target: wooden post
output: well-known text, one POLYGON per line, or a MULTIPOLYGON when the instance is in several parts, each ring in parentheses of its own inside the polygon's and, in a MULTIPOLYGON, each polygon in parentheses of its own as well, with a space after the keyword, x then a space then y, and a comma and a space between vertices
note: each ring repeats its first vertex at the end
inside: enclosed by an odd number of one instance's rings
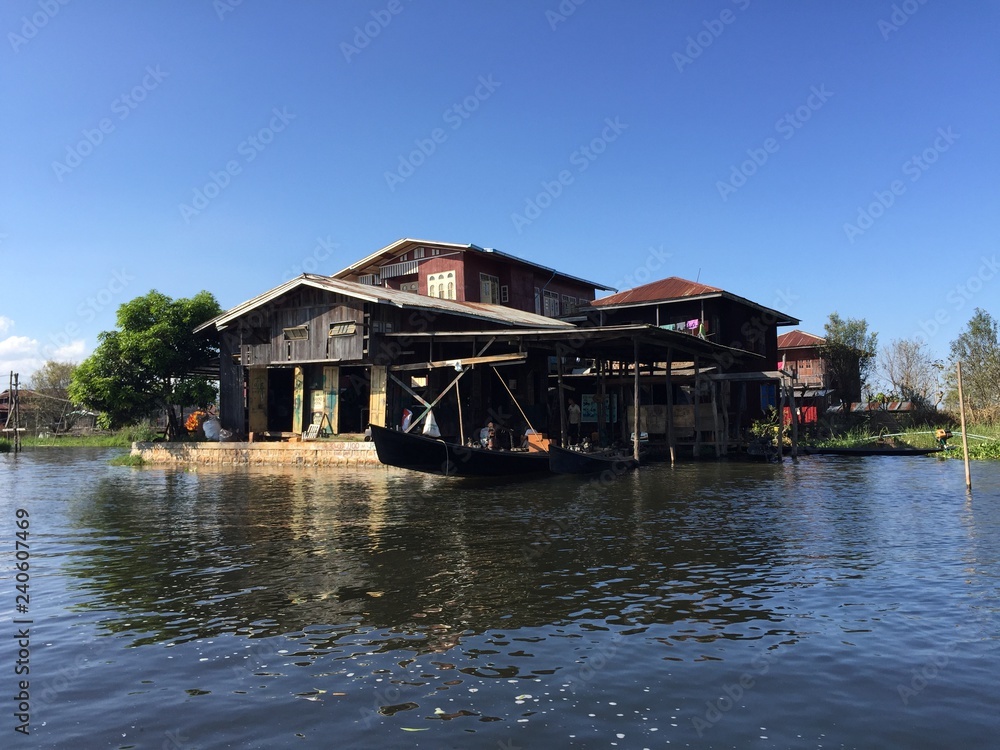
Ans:
POLYGON ((789 376, 788 383, 788 389, 791 417, 791 456, 797 457, 798 432, 798 416, 796 406, 794 390, 794 380, 789 376))
POLYGON ((782 386, 782 379, 780 376, 776 385, 777 391, 778 422, 777 431, 777 456, 780 462, 783 456, 784 409, 785 401, 785 392, 782 386))
POLYGON ((698 356, 694 357, 694 411, 693 416, 695 436, 694 437, 694 458, 700 458, 700 443, 701 439, 700 418, 700 380, 699 376, 700 370, 700 364, 698 356))
POLYGON ((674 426, 674 402, 672 388, 672 366, 673 362, 672 349, 668 348, 667 355, 666 385, 667 389, 667 435, 671 466, 675 464, 676 457, 674 426))
POLYGON ((719 439, 720 425, 716 388, 717 384, 715 380, 709 380, 710 394, 710 400, 713 418, 713 441, 716 458, 721 457, 720 437, 719 439))
POLYGON ((559 415, 560 435, 560 447, 567 447, 567 429, 564 392, 563 379, 563 359, 560 354, 557 358, 557 388, 559 415))
POLYGON ((634 412, 633 458, 637 461, 639 460, 640 434, 641 423, 640 412, 640 387, 639 364, 639 350, 638 337, 634 337, 633 341, 634 345, 634 394, 633 398, 634 412))
POLYGON ((964 398, 963 397, 963 388, 961 368, 960 360, 957 364, 957 381, 960 412, 960 417, 964 458, 965 478, 967 490, 971 490, 971 478, 968 449, 966 426, 964 398))
POLYGON ((456 382, 455 388, 456 396, 460 437, 460 445, 465 445, 464 430, 461 399, 460 387, 457 381, 456 382))
POLYGON ((598 445, 603 446, 606 439, 607 417, 605 406, 605 395, 606 387, 604 375, 604 363, 601 358, 596 361, 597 369, 597 385, 596 389, 598 429, 598 445))

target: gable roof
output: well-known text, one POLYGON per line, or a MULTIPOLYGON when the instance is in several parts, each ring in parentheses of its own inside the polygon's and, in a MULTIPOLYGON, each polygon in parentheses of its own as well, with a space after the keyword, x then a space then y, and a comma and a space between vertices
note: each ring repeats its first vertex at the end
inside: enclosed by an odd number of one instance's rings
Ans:
POLYGON ((794 325, 801 322, 794 317, 718 288, 677 277, 669 277, 589 302, 590 307, 606 309, 628 308, 660 303, 716 298, 728 299, 769 314, 774 317, 775 325, 780 326, 794 325))
POLYGON ((824 338, 796 329, 779 335, 777 339, 777 345, 779 350, 797 348, 810 348, 819 347, 827 343, 824 338))
POLYGON ((231 322, 252 310, 269 303, 287 293, 304 286, 342 295, 363 301, 389 305, 403 309, 417 309, 494 322, 509 326, 558 329, 571 328, 573 324, 500 305, 481 303, 462 302, 432 297, 312 274, 302 274, 230 309, 195 328, 196 333, 213 327, 217 330, 222 330, 231 322))
POLYGON ((723 292, 722 289, 675 277, 669 277, 592 301, 591 306, 610 307, 632 305, 694 297, 715 296, 723 292))
MULTIPOLYGON (((459 244, 409 238, 402 238, 333 274, 331 278, 342 279, 350 276, 377 273, 379 268, 384 262, 399 256, 413 248, 422 247, 434 247, 458 253, 470 252, 503 259, 536 269, 548 274, 605 291, 615 291, 614 288, 581 278, 490 248, 485 248, 472 244, 459 244)), ((427 256, 423 260, 429 260, 432 256, 427 256)))

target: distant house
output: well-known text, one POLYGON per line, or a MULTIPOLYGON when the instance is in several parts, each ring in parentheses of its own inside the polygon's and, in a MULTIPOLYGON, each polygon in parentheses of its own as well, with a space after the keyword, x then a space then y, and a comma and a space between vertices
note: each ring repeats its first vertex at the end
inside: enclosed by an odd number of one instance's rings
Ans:
POLYGON ((818 422, 820 415, 829 411, 834 396, 827 364, 821 354, 821 347, 827 342, 824 338, 797 329, 780 335, 777 340, 779 356, 778 366, 794 376, 795 393, 801 422, 811 424, 818 422))
POLYGON ((496 304, 549 317, 557 317, 575 312, 578 307, 593 300, 597 291, 615 291, 609 287, 542 266, 490 248, 482 248, 473 244, 457 244, 405 238, 387 246, 334 274, 333 278, 459 302, 496 304))
POLYGON ((820 354, 821 347, 826 343, 824 338, 797 329, 781 334, 777 339, 779 366, 783 365, 785 370, 794 374, 798 385, 814 389, 830 389, 830 382, 825 361, 820 354))

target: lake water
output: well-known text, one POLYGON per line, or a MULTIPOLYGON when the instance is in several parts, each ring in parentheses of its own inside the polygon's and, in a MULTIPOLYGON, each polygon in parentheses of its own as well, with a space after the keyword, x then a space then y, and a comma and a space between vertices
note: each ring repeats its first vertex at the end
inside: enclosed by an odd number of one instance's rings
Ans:
POLYGON ((41 449, 0 457, 0 701, 0 748, 665 748, 980 748, 1000 746, 1000 464, 973 465, 974 493, 966 495, 962 463, 931 458, 807 458, 781 465, 718 463, 650 466, 605 485, 563 476, 498 485, 380 470, 111 468, 108 450, 41 449), (16 509, 29 513, 30 605, 16 612, 16 509), (28 680, 29 736, 15 732, 21 679, 28 680), (16 676, 22 628, 28 629, 29 675, 16 676))

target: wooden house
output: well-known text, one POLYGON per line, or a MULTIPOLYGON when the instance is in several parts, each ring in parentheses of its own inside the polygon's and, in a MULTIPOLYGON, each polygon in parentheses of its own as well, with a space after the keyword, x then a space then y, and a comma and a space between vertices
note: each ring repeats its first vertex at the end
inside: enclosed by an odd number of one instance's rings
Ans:
MULTIPOLYGON (((609 288, 487 248, 403 238, 331 276, 303 274, 225 312, 197 330, 216 337, 220 346, 220 417, 223 427, 237 433, 257 437, 302 435, 313 424, 320 434, 361 433, 369 423, 384 425, 397 419, 403 408, 433 392, 443 379, 443 365, 517 362, 521 367, 520 377, 512 378, 529 410, 544 412, 549 361, 544 350, 526 351, 517 337, 497 338, 521 329, 539 332, 574 328, 556 316, 609 288), (441 333, 460 334, 452 341, 441 333)), ((494 380, 477 376, 464 381, 470 407, 460 417, 461 403, 442 403, 436 415, 445 430, 484 420, 486 412, 509 413, 512 394, 505 394, 494 380)))
POLYGON ((496 304, 549 317, 557 317, 575 312, 578 307, 592 301, 597 291, 615 291, 610 287, 589 281, 489 248, 406 238, 389 245, 333 275, 333 278, 462 302, 496 304))

